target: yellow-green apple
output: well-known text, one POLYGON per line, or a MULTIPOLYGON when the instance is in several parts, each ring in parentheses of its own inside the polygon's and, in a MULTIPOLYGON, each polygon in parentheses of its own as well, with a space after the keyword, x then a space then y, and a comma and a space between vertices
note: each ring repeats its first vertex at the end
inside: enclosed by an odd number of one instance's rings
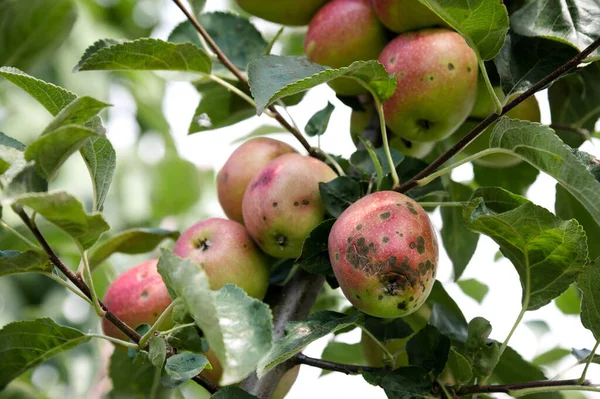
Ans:
POLYGON ((417 0, 371 0, 380 21, 389 29, 397 33, 437 26, 448 26, 445 22, 432 11, 417 0))
POLYGON ((327 0, 237 0, 238 5, 247 12, 268 21, 291 26, 300 26, 308 24, 313 16, 321 6, 327 2, 327 0))
POLYGON ((395 74, 397 81, 397 88, 393 96, 383 104, 387 126, 398 135, 412 141, 421 142, 438 141, 449 136, 465 121, 474 105, 477 88, 477 77, 478 67, 476 54, 458 33, 445 29, 425 29, 425 30, 403 33, 387 45, 378 59, 386 68, 389 73, 395 74))
POLYGON ((217 175, 217 189, 219 201, 225 213, 229 219, 234 220, 243 224, 242 207, 242 202, 244 193, 248 184, 260 171, 269 162, 282 154, 295 152, 294 148, 283 142, 269 138, 261 137, 249 140, 244 143, 233 152, 217 175))
POLYGON ((275 159, 265 166, 249 185, 244 196, 242 205, 245 224, 248 231, 256 243, 269 255, 279 258, 296 258, 300 255, 304 241, 311 231, 325 219, 326 210, 321 200, 319 190, 319 182, 328 182, 337 176, 326 163, 314 158, 293 153, 283 155, 275 159))
MULTIPOLYGON (((321 8, 311 21, 304 43, 304 52, 310 60, 319 64, 337 68, 350 65, 353 61, 376 59, 386 43, 385 31, 378 19, 368 0, 333 0, 321 8)), ((359 84, 349 79, 341 78, 328 83, 338 94, 347 95, 354 95, 368 92, 359 84)))
MULTIPOLYGON (((103 301, 107 308, 126 324, 134 329, 143 324, 153 325, 166 308, 171 304, 171 299, 162 278, 157 270, 158 259, 153 259, 133 267, 121 274, 111 283, 106 292, 103 301)), ((128 340, 127 336, 105 318, 102 321, 102 328, 104 333, 109 336, 120 339, 128 340)), ((168 328, 174 326, 172 321, 169 317, 161 327, 168 328)))
POLYGON ((227 284, 234 284, 244 290, 249 296, 260 299, 264 297, 268 286, 269 276, 269 262, 266 256, 258 249, 246 230, 240 223, 230 220, 218 218, 208 218, 192 226, 183 232, 176 242, 173 251, 176 255, 188 259, 204 270, 207 275, 211 289, 216 290, 227 284))
POLYGON ((425 210, 416 202, 408 196, 392 191, 381 191, 366 196, 355 202, 343 212, 333 225, 328 241, 328 250, 334 273, 345 296, 356 308, 370 315, 383 318, 394 318, 406 316, 414 312, 424 303, 432 289, 436 274, 439 250, 435 231, 425 210))

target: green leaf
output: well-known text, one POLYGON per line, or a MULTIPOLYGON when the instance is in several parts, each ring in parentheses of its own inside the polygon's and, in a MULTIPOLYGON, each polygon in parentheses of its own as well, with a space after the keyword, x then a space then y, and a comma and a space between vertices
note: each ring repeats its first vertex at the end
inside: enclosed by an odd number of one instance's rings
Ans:
POLYGON ((225 385, 239 382, 255 370, 257 363, 269 349, 272 343, 272 315, 267 305, 253 298, 248 297, 241 289, 229 284, 217 291, 210 291, 208 279, 204 271, 188 260, 181 259, 169 251, 162 250, 158 266, 158 270, 170 291, 176 293, 177 297, 182 299, 196 323, 202 330, 211 348, 216 354, 223 367, 223 373, 220 384, 225 385))
MULTIPOLYGON (((406 156, 399 167, 396 168, 400 179, 400 183, 404 183, 413 177, 423 169, 428 166, 428 163, 420 159, 406 156)), ((423 198, 429 195, 438 194, 445 194, 441 178, 437 178, 430 183, 424 186, 419 186, 412 189, 405 194, 416 200, 423 198)))
POLYGON ((23 206, 29 207, 47 220, 61 229, 80 245, 83 249, 87 249, 93 245, 101 234, 109 229, 109 226, 101 215, 96 213, 92 214, 86 214, 82 205, 76 198, 65 192, 59 191, 40 194, 33 193, 20 196, 15 199, 16 202, 23 206))
MULTIPOLYGON (((410 315, 404 318, 388 319, 383 319, 371 316, 365 315, 364 327, 379 341, 384 342, 389 340, 406 338, 412 335, 417 328, 414 329, 409 325, 408 320, 412 318, 410 315)), ((420 328, 423 324, 427 324, 427 320, 418 320, 418 313, 413 313, 413 319, 417 319, 416 322, 420 328)))
POLYGON ((44 272, 49 273, 52 271, 53 267, 47 256, 31 250, 23 252, 12 250, 0 251, 0 276, 12 274, 32 272, 44 272))
MULTIPOLYGON (((64 126, 71 125, 83 125, 99 114, 98 113, 110 105, 88 96, 84 96, 75 99, 60 110, 53 119, 46 127, 42 133, 42 135, 46 134, 64 126)), ((97 133, 106 133, 103 131, 97 131, 97 133)))
POLYGON ((73 71, 106 70, 161 70, 191 72, 205 74, 210 74, 212 65, 209 57, 203 50, 191 43, 172 43, 152 38, 142 38, 136 40, 112 44, 108 46, 99 48, 93 46, 87 50, 83 57, 73 71))
POLYGON ((527 90, 578 53, 575 49, 565 45, 541 38, 534 38, 522 37, 513 32, 508 35, 505 43, 500 53, 494 60, 500 76, 503 91, 507 98, 516 93, 521 93, 527 90))
MULTIPOLYGON (((212 81, 206 82, 198 82, 194 84, 201 97, 191 122, 188 132, 189 134, 216 129, 232 125, 255 115, 255 109, 247 102, 236 94, 219 84, 212 81)), ((230 83, 243 91, 241 84, 235 81, 226 80, 230 83)))
POLYGON ((335 106, 329 102, 328 102, 325 108, 315 113, 309 120, 306 125, 304 130, 307 135, 311 137, 323 135, 327 129, 330 119, 332 114, 335 109, 335 106))
POLYGON ((151 338, 149 345, 149 352, 148 356, 151 363, 155 368, 162 369, 166 359, 167 352, 167 348, 166 343, 164 338, 160 336, 155 336, 151 338))
POLYGON ((25 8, 21 2, 5 1, 0 1, 0 14, 2 18, 0 25, 0 65, 8 65, 24 69, 28 69, 44 58, 49 56, 65 41, 75 22, 77 15, 76 6, 72 0, 30 0, 25 8))
POLYGON ((274 343, 270 351, 258 362, 257 374, 260 379, 277 365, 284 362, 303 350, 307 345, 316 340, 329 334, 352 325, 357 325, 361 323, 363 315, 356 313, 349 316, 341 313, 329 311, 323 311, 312 314, 305 320, 288 322, 286 326, 286 335, 282 338, 274 343))
POLYGON ((165 365, 163 374, 161 379, 161 383, 168 388, 173 388, 178 386, 193 378, 208 366, 210 367, 208 359, 204 355, 191 353, 186 353, 182 354, 177 354, 168 358, 165 365))
POLYGON ((600 203, 596 200, 600 194, 600 184, 581 162, 573 155, 572 150, 561 141, 548 126, 537 123, 519 120, 512 120, 506 117, 502 117, 494 129, 490 139, 490 147, 506 149, 557 180, 570 193, 588 210, 596 222, 600 224, 600 203))
POLYGON ((448 311, 455 316, 457 320, 460 320, 460 324, 464 324, 466 328, 466 320, 460 308, 453 298, 448 294, 443 285, 438 279, 434 283, 433 287, 428 299, 428 302, 436 303, 443 306, 448 311))
POLYGON ((492 327, 488 320, 481 317, 476 317, 469 322, 467 339, 465 343, 466 354, 472 364, 475 375, 482 378, 486 378, 492 373, 499 361, 500 351, 500 345, 496 342, 489 342, 488 338, 492 330, 492 327))
POLYGON ((457 283, 463 292, 475 300, 479 303, 481 303, 489 291, 489 287, 485 284, 475 279, 468 279, 464 280, 459 280, 457 283))
POLYGON ((595 339, 600 341, 600 297, 598 292, 598 288, 600 283, 600 257, 598 257, 586 267, 579 277, 577 281, 578 286, 582 293, 581 310, 581 319, 583 326, 593 332, 595 339))
MULTIPOLYGON (((543 372, 540 368, 525 360, 513 349, 509 346, 504 351, 494 371, 493 376, 499 383, 514 383, 534 381, 541 381, 547 379, 543 372)), ((560 392, 545 392, 543 393, 527 395, 528 399, 562 399, 560 392)))
POLYGON ((575 284, 571 284, 567 290, 557 298, 555 299, 555 303, 558 308, 565 314, 578 315, 581 313, 581 296, 580 291, 576 288, 575 284))
POLYGON ((328 247, 328 237, 331 229, 336 219, 330 219, 323 222, 313 229, 303 244, 302 253, 296 262, 296 265, 313 274, 322 274, 326 276, 334 276, 329 256, 328 247))
POLYGON ((191 23, 187 19, 186 21, 179 23, 171 32, 168 37, 167 41, 177 43, 183 43, 188 42, 193 44, 198 47, 202 48, 202 43, 199 38, 199 33, 191 23))
POLYGON ((411 367, 400 367, 393 371, 382 371, 375 373, 362 373, 365 380, 372 384, 381 386, 384 390, 386 395, 389 399, 408 399, 427 398, 432 388, 431 379, 427 371, 419 367, 409 366, 411 367))
MULTIPOLYGON (((375 175, 377 172, 377 165, 373 164, 372 154, 369 154, 371 148, 366 150, 358 150, 350 156, 350 163, 352 166, 368 175, 375 175)), ((386 175, 390 173, 390 169, 386 153, 383 147, 372 149, 382 169, 382 174, 386 175)), ((405 159, 405 156, 400 152, 392 148, 391 147, 390 151, 394 165, 394 167, 398 167, 405 159)))
MULTIPOLYGON (((185 328, 179 329, 171 334, 168 339, 169 344, 180 350, 185 350, 197 353, 203 353, 209 350, 208 344, 204 338, 200 337, 196 326, 190 326, 185 328)), ((194 322, 191 318, 189 322, 194 322)))
POLYGON ((409 360, 409 364, 413 366, 419 366, 427 370, 432 372, 437 376, 442 372, 446 364, 451 344, 449 338, 441 334, 437 328, 431 325, 427 326, 415 334, 407 343, 406 348, 409 360))
POLYGON ((0 133, 0 175, 2 175, 9 171, 8 176, 9 180, 25 166, 25 162, 23 152, 26 148, 25 145, 1 132, 0 133))
POLYGON ((346 176, 341 176, 327 183, 319 183, 319 191, 322 200, 328 213, 335 218, 339 217, 349 206, 360 198, 361 191, 359 183, 353 179, 346 176))
POLYGON ((286 57, 270 55, 253 61, 248 65, 248 74, 250 87, 256 102, 257 114, 260 115, 266 107, 281 98, 305 91, 320 84, 328 82, 334 79, 344 77, 356 79, 371 88, 378 97, 383 101, 392 96, 396 88, 396 81, 394 77, 390 77, 383 66, 376 60, 354 62, 350 66, 334 69, 310 62, 306 57, 286 57))
POLYGON ((477 184, 482 187, 493 186, 498 186, 519 195, 525 195, 527 190, 536 180, 539 173, 537 169, 525 162, 521 162, 516 165, 504 168, 500 168, 488 167, 476 164, 473 164, 474 179, 477 184))
POLYGON ((140 352, 133 358, 129 357, 127 351, 119 350, 115 350, 111 356, 109 373, 112 384, 112 390, 107 396, 112 399, 146 399, 152 397, 152 392, 156 393, 155 399, 173 399, 175 391, 160 386, 160 371, 153 366, 145 352, 140 352))
POLYGON ((211 399, 258 399, 256 396, 252 395, 240 388, 233 386, 228 386, 230 387, 225 387, 221 389, 213 395, 212 394, 211 399))
POLYGON ((157 246, 166 239, 176 240, 179 236, 179 232, 158 228, 139 228, 124 231, 115 235, 95 246, 89 256, 89 263, 92 270, 98 266, 106 259, 115 253, 136 254, 140 254, 152 251, 157 246))
MULTIPOLYGON (((520 35, 534 37, 543 37, 570 45, 581 52, 600 36, 600 21, 597 17, 600 12, 600 6, 596 0, 549 0, 542 2, 530 2, 515 12, 511 17, 511 28, 520 35)), ((598 55, 597 51, 593 54, 598 55)))
MULTIPOLYGON (((366 360, 365 360, 361 343, 349 344, 341 342, 331 341, 327 345, 323 351, 321 357, 322 360, 335 362, 347 365, 362 365, 366 364, 366 360)), ((320 376, 326 375, 332 371, 322 370, 320 376)))
POLYGON ((49 318, 43 318, 27 321, 21 321, 8 324, 0 330, 0 352, 3 360, 0 364, 0 391, 11 381, 26 371, 60 353, 75 347, 90 340, 90 337, 75 329, 59 325, 49 318))
POLYGON ((94 209, 102 212, 104 202, 109 190, 116 167, 116 153, 110 141, 105 136, 96 136, 86 140, 80 150, 80 152, 87 166, 89 172, 91 176, 94 194, 94 209))
POLYGON ((468 228, 487 235, 499 244, 501 252, 513 263, 520 277, 523 290, 522 301, 527 310, 535 310, 548 303, 566 290, 582 270, 587 258, 586 234, 576 220, 562 221, 545 209, 534 204, 523 198, 499 188, 478 189, 474 194, 471 203, 465 207, 464 215, 468 228))
POLYGON ((532 320, 528 321, 525 321, 524 324, 538 337, 540 337, 550 332, 550 328, 549 326, 545 321, 541 320, 532 320))
MULTIPOLYGON (((479 235, 472 232, 467 229, 462 217, 462 207, 440 207, 443 224, 441 234, 442 240, 447 253, 453 264, 454 276, 455 281, 459 279, 466 268, 474 253, 477 247, 479 235)), ((449 201, 464 201, 469 199, 473 192, 471 188, 465 185, 459 183, 451 182, 447 187, 450 196, 449 201)))
POLYGON ((48 188, 48 182, 38 174, 32 163, 29 163, 17 172, 15 176, 8 178, 9 181, 5 188, 0 193, 1 203, 10 204, 13 198, 23 194, 34 192, 45 192, 48 188))
POLYGON ((473 374, 472 370, 471 365, 467 359, 454 348, 456 347, 451 347, 448 358, 448 366, 452 372, 452 374, 456 380, 460 384, 465 384, 469 382, 473 378, 473 374))
POLYGON ((204 8, 206 4, 206 0, 190 0, 189 2, 192 8, 194 15, 200 15, 204 8))
POLYGON ((532 364, 540 366, 545 365, 549 365, 557 362, 561 360, 565 357, 571 354, 571 350, 563 348, 558 347, 547 351, 537 356, 532 360, 532 364))
POLYGON ((95 131, 76 125, 67 125, 42 136, 28 146, 25 152, 25 159, 29 161, 34 161, 36 169, 44 178, 51 180, 55 177, 59 169, 69 156, 80 148, 86 140, 97 135, 95 131))

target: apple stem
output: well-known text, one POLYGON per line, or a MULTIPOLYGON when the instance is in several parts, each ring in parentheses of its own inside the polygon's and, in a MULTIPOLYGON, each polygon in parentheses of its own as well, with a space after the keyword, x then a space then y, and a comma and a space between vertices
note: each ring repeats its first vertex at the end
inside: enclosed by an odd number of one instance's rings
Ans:
POLYGON ((138 345, 140 349, 144 348, 150 339, 158 330, 167 318, 171 316, 172 311, 175 307, 181 303, 181 299, 176 299, 170 303, 168 307, 163 311, 155 323, 151 327, 140 339, 138 345))
POLYGON ((597 350, 600 343, 600 340, 598 340, 595 345, 590 354, 588 357, 586 364, 581 376, 578 381, 581 384, 585 381, 587 372, 590 365, 591 364, 595 354, 596 350, 597 350))
POLYGON ((323 150, 319 148, 319 152, 323 155, 327 162, 331 164, 335 169, 338 175, 341 176, 345 176, 345 173, 342 168, 336 160, 329 154, 323 150))
POLYGON ((118 339, 104 335, 100 334, 87 334, 85 335, 89 337, 102 339, 123 347, 135 349, 139 349, 137 344, 118 339))
POLYGON ((106 312, 100 304, 94 285, 91 271, 89 263, 87 257, 87 251, 78 245, 80 250, 81 256, 81 265, 83 266, 83 270, 82 275, 84 283, 88 286, 90 294, 90 298, 94 308, 97 314, 103 319, 106 314, 106 312))
POLYGON ((384 353, 392 362, 392 368, 394 368, 396 360, 396 357, 388 350, 386 346, 373 335, 368 329, 364 327, 359 325, 359 327, 363 332, 366 335, 370 338, 381 348, 384 353))
POLYGON ((485 84, 490 95, 493 103, 495 107, 495 113, 499 115, 502 114, 503 108, 502 103, 496 94, 490 80, 486 70, 484 62, 478 56, 479 60, 478 62, 480 70, 484 79, 485 84))

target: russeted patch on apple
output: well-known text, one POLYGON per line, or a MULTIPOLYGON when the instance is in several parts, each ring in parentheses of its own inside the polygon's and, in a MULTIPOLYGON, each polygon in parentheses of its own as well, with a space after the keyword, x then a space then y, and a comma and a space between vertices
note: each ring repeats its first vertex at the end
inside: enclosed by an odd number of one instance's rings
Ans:
POLYGON ((425 301, 431 291, 436 276, 439 250, 436 235, 428 215, 420 205, 409 197, 399 193, 390 191, 381 191, 364 197, 354 203, 342 213, 333 226, 328 241, 329 254, 335 275, 345 296, 356 308, 370 315, 385 318, 394 318, 409 315, 418 309, 425 301))

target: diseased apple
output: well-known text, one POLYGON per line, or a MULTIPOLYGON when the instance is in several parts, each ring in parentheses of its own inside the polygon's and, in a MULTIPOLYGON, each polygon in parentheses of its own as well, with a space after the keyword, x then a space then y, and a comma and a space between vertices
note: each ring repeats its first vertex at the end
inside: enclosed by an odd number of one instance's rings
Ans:
MULTIPOLYGON (((385 32, 368 0, 333 0, 321 8, 311 21, 304 43, 304 52, 310 60, 319 64, 337 68, 347 66, 355 61, 377 59, 386 42, 385 32)), ((355 95, 368 92, 359 84, 349 79, 341 78, 328 83, 338 94, 347 95, 355 95)))
POLYGON ((372 0, 372 4, 377 14, 380 21, 389 29, 397 33, 437 26, 447 26, 447 24, 431 10, 417 0, 372 0))
POLYGON ((173 251, 176 255, 188 259, 204 270, 208 277, 211 289, 216 290, 227 284, 234 284, 244 290, 249 296, 259 299, 263 298, 267 290, 269 278, 269 265, 267 257, 258 249, 244 227, 240 223, 230 220, 218 218, 208 218, 188 228, 176 241, 173 251))
POLYGON ((260 171, 269 162, 282 154, 295 152, 294 148, 283 142, 269 138, 260 137, 245 142, 233 152, 217 175, 217 189, 219 201, 225 213, 229 219, 234 220, 243 224, 242 205, 243 196, 249 183, 260 171))
POLYGON ((477 89, 477 75, 478 67, 476 54, 458 33, 445 29, 428 29, 419 31, 403 33, 387 45, 378 59, 386 68, 389 73, 394 73, 397 79, 397 88, 393 96, 383 104, 386 123, 388 127, 398 135, 411 141, 422 142, 438 141, 451 135, 465 120, 473 107, 477 89))
POLYGON ((393 191, 382 191, 365 196, 348 207, 335 222, 329 236, 328 245, 329 254, 335 275, 346 298, 358 309, 370 315, 385 318, 394 318, 408 315, 416 311, 425 301, 431 291, 436 275, 439 250, 435 231, 425 210, 416 202, 409 197, 393 191))
MULTIPOLYGON (((158 259, 152 259, 131 268, 120 275, 110 284, 104 297, 103 301, 107 308, 125 323, 134 329, 143 324, 153 325, 172 301, 165 285, 157 269, 158 259)), ((129 338, 104 317, 102 323, 103 332, 107 335, 119 339, 128 340, 129 338)), ((167 329, 173 327, 173 322, 168 318, 161 328, 167 329)))
POLYGON ((263 251, 272 256, 279 258, 296 258, 300 255, 304 241, 311 231, 325 219, 326 210, 321 200, 318 183, 331 181, 337 176, 328 165, 317 159, 295 153, 283 155, 275 159, 265 166, 249 185, 243 199, 243 214, 247 230, 263 251))
POLYGON ((249 13, 265 20, 285 25, 296 26, 300 26, 308 24, 313 16, 321 6, 327 2, 327 0, 236 0, 239 6, 244 10, 249 13))

